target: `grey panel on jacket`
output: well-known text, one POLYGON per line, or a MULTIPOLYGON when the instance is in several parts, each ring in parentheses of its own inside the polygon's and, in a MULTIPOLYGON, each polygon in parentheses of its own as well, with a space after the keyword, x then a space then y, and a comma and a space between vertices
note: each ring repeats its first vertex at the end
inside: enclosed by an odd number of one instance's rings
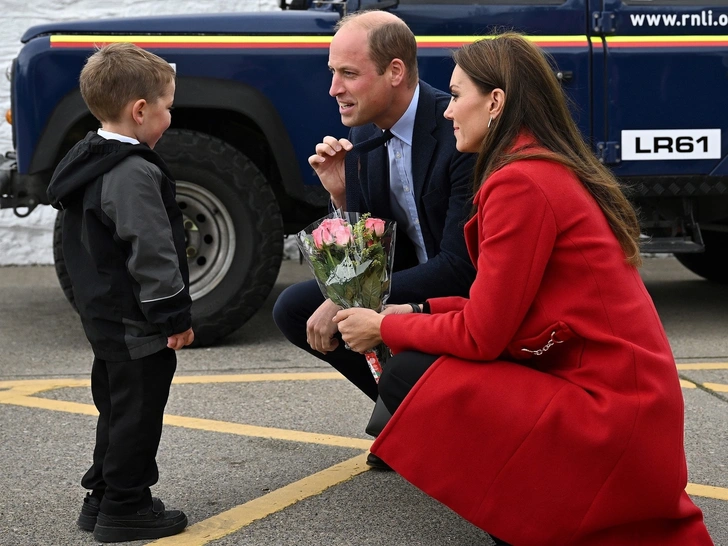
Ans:
POLYGON ((167 337, 160 333, 158 329, 153 325, 145 321, 137 321, 126 318, 121 319, 125 327, 124 340, 129 352, 130 359, 139 359, 164 349, 167 345, 167 337))
POLYGON ((140 286, 140 303, 154 301, 173 297, 185 288, 180 269, 171 229, 161 194, 162 173, 159 168, 138 156, 134 155, 125 159, 104 176, 101 198, 101 209, 115 224, 117 237, 131 244, 131 255, 127 263, 128 271, 140 286))

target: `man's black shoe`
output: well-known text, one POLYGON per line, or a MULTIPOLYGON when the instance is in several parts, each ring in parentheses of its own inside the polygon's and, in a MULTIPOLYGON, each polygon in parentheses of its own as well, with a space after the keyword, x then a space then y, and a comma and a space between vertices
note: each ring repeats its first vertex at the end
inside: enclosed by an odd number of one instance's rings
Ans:
POLYGON ((123 516, 112 516, 99 512, 93 535, 98 542, 121 542, 160 538, 175 535, 183 531, 187 524, 187 516, 180 510, 165 510, 164 504, 157 498, 153 498, 152 506, 144 510, 140 510, 136 514, 123 516))
POLYGON ((390 471, 393 469, 385 463, 382 459, 375 455, 370 452, 367 457, 366 464, 374 470, 386 471, 390 471))
POLYGON ((89 531, 93 531, 96 524, 99 511, 100 499, 97 497, 87 493, 84 499, 81 511, 77 521, 78 527, 83 530, 89 531))

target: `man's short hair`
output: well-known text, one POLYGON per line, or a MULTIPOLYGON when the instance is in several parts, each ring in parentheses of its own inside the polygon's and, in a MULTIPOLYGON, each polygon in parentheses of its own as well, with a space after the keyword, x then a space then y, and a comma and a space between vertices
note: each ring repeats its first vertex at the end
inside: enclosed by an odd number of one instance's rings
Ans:
POLYGON ((415 36, 405 22, 398 20, 384 22, 380 21, 369 21, 361 16, 371 12, 359 12, 345 16, 336 24, 335 29, 337 31, 347 24, 356 24, 367 31, 369 55, 381 76, 394 58, 398 58, 403 62, 407 70, 407 83, 409 87, 414 87, 418 83, 417 48, 415 36))
POLYGON ((89 57, 80 75, 80 88, 82 96, 91 113, 101 122, 118 122, 125 106, 131 101, 142 99, 153 102, 160 98, 165 92, 168 85, 175 80, 175 72, 171 65, 160 57, 142 49, 131 43, 121 42, 107 45, 99 49, 89 57))

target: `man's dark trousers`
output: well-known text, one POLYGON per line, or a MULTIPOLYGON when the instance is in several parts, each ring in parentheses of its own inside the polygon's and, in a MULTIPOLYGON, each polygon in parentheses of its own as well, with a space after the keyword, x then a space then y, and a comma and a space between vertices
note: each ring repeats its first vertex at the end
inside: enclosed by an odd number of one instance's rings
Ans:
POLYGON ((306 335, 306 324, 309 318, 325 300, 315 279, 292 285, 285 290, 276 301, 273 311, 273 316, 275 323, 288 340, 298 347, 327 362, 373 400, 376 400, 378 393, 377 385, 362 355, 346 349, 339 333, 335 334, 339 341, 339 347, 325 355, 312 349, 307 342, 306 335))
POLYGON ((94 495, 103 497, 100 507, 101 512, 108 515, 129 515, 152 504, 150 487, 158 481, 158 471, 155 459, 161 436, 163 415, 176 365, 176 353, 171 349, 164 350, 137 360, 115 362, 94 358, 91 381, 93 401, 99 412, 92 466, 83 477, 82 484, 84 488, 92 490, 94 495))

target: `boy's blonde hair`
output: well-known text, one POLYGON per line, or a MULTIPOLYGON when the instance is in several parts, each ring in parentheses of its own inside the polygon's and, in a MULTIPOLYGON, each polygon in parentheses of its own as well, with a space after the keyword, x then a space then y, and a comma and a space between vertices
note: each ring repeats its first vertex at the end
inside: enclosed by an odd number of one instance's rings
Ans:
POLYGON ((89 57, 80 75, 80 88, 82 96, 91 113, 101 122, 118 122, 124 108, 130 102, 141 98, 153 103, 163 95, 168 85, 175 80, 175 71, 169 63, 158 56, 146 51, 131 43, 120 42, 107 45, 99 49, 89 57))

